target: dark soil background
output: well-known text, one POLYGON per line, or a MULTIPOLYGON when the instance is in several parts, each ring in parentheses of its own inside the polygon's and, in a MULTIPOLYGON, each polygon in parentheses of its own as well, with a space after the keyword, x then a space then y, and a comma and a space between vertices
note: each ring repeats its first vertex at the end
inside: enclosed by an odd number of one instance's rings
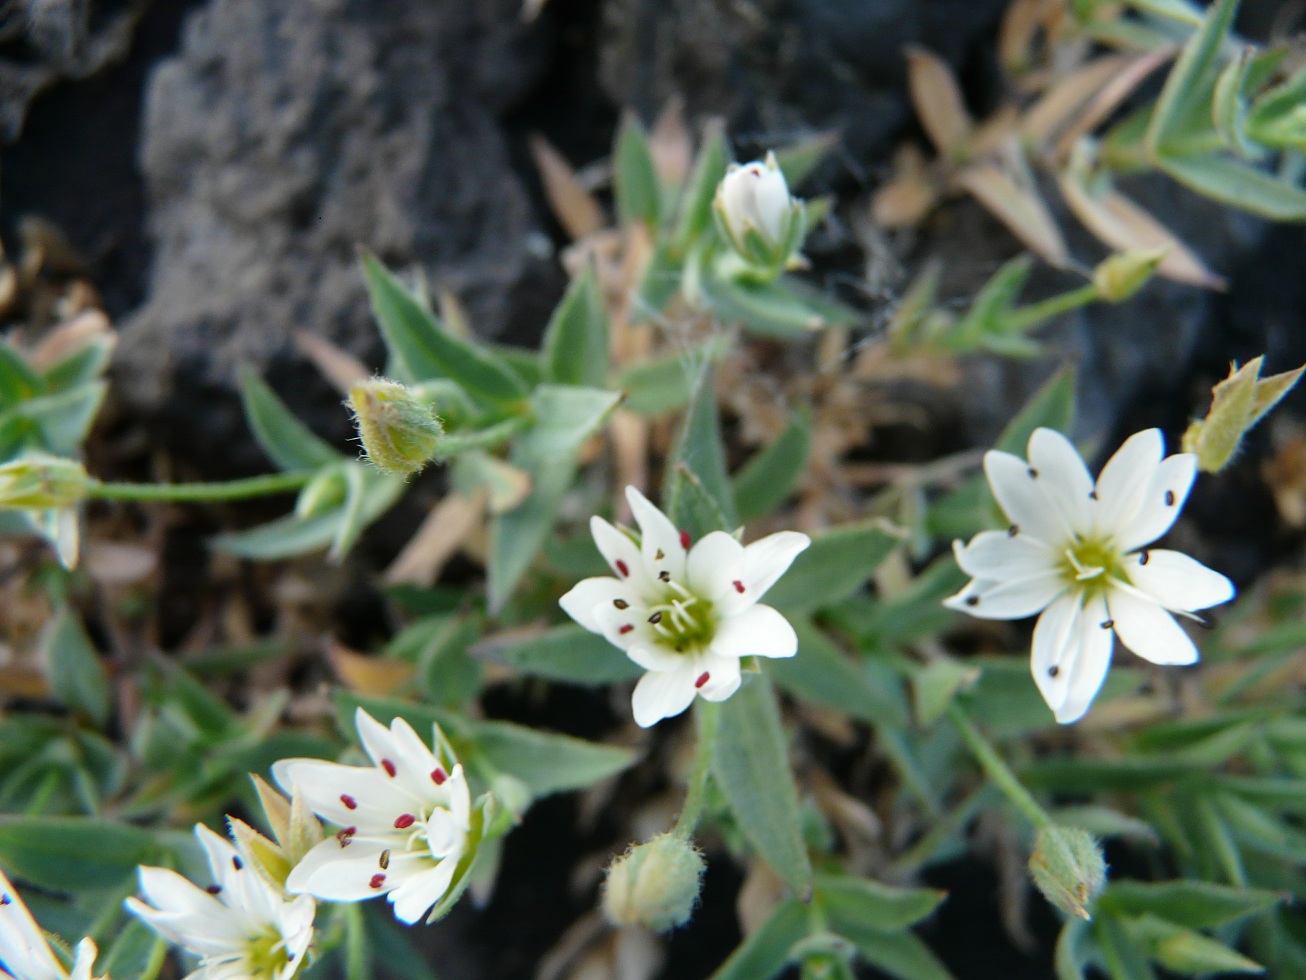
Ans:
MULTIPOLYGON (((119 444, 162 448, 190 475, 231 477, 265 465, 245 430, 233 381, 238 364, 254 363, 318 432, 344 446, 351 432, 338 397, 293 350, 292 330, 312 329, 376 365, 380 354, 355 261, 359 244, 456 292, 483 335, 533 344, 567 281, 555 254, 566 241, 547 208, 526 144, 539 131, 577 166, 604 157, 623 106, 648 119, 672 96, 684 96, 688 119, 725 115, 740 157, 826 128, 840 131, 840 146, 804 191, 837 194, 836 217, 811 242, 818 278, 876 314, 893 292, 872 294, 848 279, 861 265, 851 226, 900 141, 917 133, 904 88, 903 45, 923 44, 952 63, 976 112, 991 108, 1001 91, 993 40, 1005 0, 549 0, 535 22, 524 23, 516 0, 10 0, 0 3, 0 236, 12 252, 20 218, 37 214, 57 224, 84 258, 121 335, 108 420, 119 444)), ((1175 439, 1232 359, 1267 353, 1270 372, 1306 362, 1306 234, 1223 210, 1158 179, 1128 188, 1230 281, 1224 295, 1156 282, 1131 302, 1071 315, 1049 332, 1058 359, 1079 362, 1082 429, 1110 447, 1135 428, 1161 424, 1175 439)), ((441 978, 528 978, 538 959, 588 906, 566 884, 576 859, 606 844, 602 826, 578 840, 573 800, 542 803, 508 840, 502 881, 488 908, 477 914, 466 901, 429 939, 441 978)), ((1003 938, 991 869, 967 860, 937 869, 932 883, 955 891, 925 934, 960 979, 1043 980, 1056 924, 1040 905, 1033 926, 1041 948, 1025 955, 1003 938)), ((1300 538, 1283 532, 1259 469, 1269 435, 1259 431, 1238 464, 1209 484, 1190 510, 1209 561, 1243 583, 1299 550, 1300 538)), ((935 393, 931 414, 949 427, 904 449, 889 437, 867 450, 876 459, 985 443, 1053 365, 975 360, 958 389, 935 393)), ((978 208, 958 204, 937 215, 897 260, 910 269, 928 254, 946 259, 946 294, 964 299, 1019 247, 978 208)), ((713 864, 699 917, 670 943, 667 980, 705 976, 739 939, 732 911, 738 872, 713 864)), ((496 703, 493 712, 574 731, 576 717, 607 725, 606 702, 564 692, 544 706, 496 703)), ((1239 26, 1251 37, 1264 36, 1289 5, 1247 0, 1239 26)), ((1050 271, 1036 276, 1035 291, 1067 285, 1050 271)), ((1090 263, 1101 251, 1085 238, 1074 243, 1090 263)), ((194 561, 199 537, 169 560, 194 561)), ((1287 408, 1300 415, 1304 391, 1287 408)))

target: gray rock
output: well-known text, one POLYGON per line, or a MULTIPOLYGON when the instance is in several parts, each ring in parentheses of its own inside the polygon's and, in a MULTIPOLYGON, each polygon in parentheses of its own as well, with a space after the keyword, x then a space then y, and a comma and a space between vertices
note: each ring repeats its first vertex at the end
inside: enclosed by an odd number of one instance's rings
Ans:
POLYGON ((553 274, 528 199, 510 168, 504 136, 495 119, 528 89, 540 69, 522 42, 518 0, 212 0, 188 20, 179 54, 158 66, 146 95, 140 157, 149 203, 149 230, 155 249, 147 303, 126 323, 115 371, 128 406, 152 421, 170 449, 203 466, 258 465, 233 393, 236 367, 247 362, 266 372, 295 408, 325 434, 343 440, 349 426, 337 396, 292 352, 292 330, 307 327, 376 364, 380 350, 358 268, 357 249, 365 246, 393 267, 421 271, 432 285, 447 286, 464 302, 477 329, 496 337, 539 312, 529 300, 532 283, 553 274))

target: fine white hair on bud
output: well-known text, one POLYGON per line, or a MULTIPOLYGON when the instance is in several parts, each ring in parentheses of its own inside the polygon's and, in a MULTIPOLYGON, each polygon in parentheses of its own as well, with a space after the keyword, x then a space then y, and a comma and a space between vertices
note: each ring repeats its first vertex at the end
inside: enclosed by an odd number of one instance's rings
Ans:
POLYGON ((642 925, 656 932, 665 932, 688 922, 699 895, 701 878, 705 868, 704 859, 692 842, 669 832, 632 848, 611 863, 605 879, 602 902, 605 916, 615 925, 642 925))
POLYGON ((1040 830, 1028 865, 1034 882, 1049 902, 1068 913, 1084 919, 1091 919, 1091 905, 1105 887, 1107 869, 1100 847, 1091 834, 1079 828, 1051 826, 1040 830))

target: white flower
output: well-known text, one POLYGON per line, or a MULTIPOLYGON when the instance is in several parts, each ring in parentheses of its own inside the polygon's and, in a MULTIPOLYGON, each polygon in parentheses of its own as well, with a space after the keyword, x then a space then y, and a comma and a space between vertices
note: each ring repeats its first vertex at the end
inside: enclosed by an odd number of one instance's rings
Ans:
POLYGON ((34 921, 24 903, 4 873, 0 870, 0 978, 12 978, 16 980, 91 980, 93 964, 98 952, 95 943, 87 937, 76 946, 74 965, 67 971, 55 956, 44 934, 34 921))
POLYGON ((200 824, 194 830, 207 856, 214 883, 204 890, 172 870, 156 867, 139 868, 139 887, 148 903, 128 897, 126 907, 169 941, 199 958, 198 968, 187 976, 193 980, 290 980, 302 968, 313 934, 315 902, 307 896, 290 899, 260 871, 247 852, 200 824))
POLYGON ((761 265, 783 265, 797 247, 803 231, 804 215, 801 203, 791 197, 784 175, 773 153, 768 153, 764 162, 756 161, 743 165, 731 164, 718 187, 714 209, 722 229, 736 250, 749 261, 761 265))
POLYGON ((1232 599, 1235 589, 1227 578, 1182 553, 1145 547, 1171 529, 1195 478, 1195 457, 1189 453, 1164 457, 1164 440, 1158 429, 1135 433, 1108 461, 1095 484, 1075 448, 1057 432, 1040 427, 1028 441, 1028 462, 1003 451, 987 452, 983 465, 996 499, 1012 524, 1009 530, 980 532, 968 545, 954 544, 958 565, 974 579, 944 604, 982 619, 1019 619, 1042 612, 1033 635, 1032 672, 1038 687, 1060 723, 1071 723, 1084 715, 1106 677, 1115 635, 1134 653, 1158 665, 1193 664, 1199 657, 1193 642, 1171 614, 1186 615, 1232 599))
MULTIPOLYGON (((417 922, 450 888, 469 843, 471 801, 463 768, 449 757, 437 758, 405 720, 396 717, 388 730, 360 707, 355 714, 358 735, 374 766, 351 766, 313 759, 282 760, 273 765, 273 776, 286 792, 299 792, 312 812, 341 828, 336 835, 315 846, 291 872, 286 884, 289 891, 308 893, 326 901, 353 902, 387 894, 397 918, 408 925, 417 922)), ((437 728, 436 745, 442 741, 437 728)))
POLYGON ((745 547, 724 531, 711 532, 695 544, 634 487, 627 487, 627 497, 640 529, 639 541, 596 515, 590 522, 596 546, 618 577, 595 577, 581 581, 559 600, 564 611, 583 628, 603 635, 647 671, 634 689, 633 706, 636 723, 644 728, 685 711, 697 694, 711 701, 723 701, 736 691, 741 683, 740 660, 743 656, 790 657, 797 652, 797 634, 778 611, 758 601, 811 542, 804 533, 778 532, 745 547))

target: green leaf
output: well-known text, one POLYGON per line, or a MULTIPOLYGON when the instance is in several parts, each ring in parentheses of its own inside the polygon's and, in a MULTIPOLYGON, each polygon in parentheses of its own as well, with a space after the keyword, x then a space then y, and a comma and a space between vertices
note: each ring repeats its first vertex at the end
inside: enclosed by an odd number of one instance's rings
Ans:
POLYGON ((152 830, 102 819, 43 815, 38 817, 0 817, 0 862, 11 874, 47 889, 75 892, 118 886, 134 875, 138 864, 159 865, 169 855, 152 830))
POLYGON ((832 605, 862 588, 873 573, 901 541, 894 527, 881 519, 868 519, 838 526, 814 535, 811 546, 797 556, 790 568, 766 594, 766 603, 788 611, 806 611, 832 605))
POLYGON ((952 333, 955 338, 953 345, 965 350, 1009 334, 1010 315, 1032 268, 1032 258, 1023 254, 1007 262, 982 286, 965 315, 957 323, 952 333))
POLYGON ((664 414, 680 407, 688 402, 692 394, 694 381, 706 366, 721 361, 729 348, 725 336, 716 336, 700 345, 682 350, 668 356, 652 359, 636 364, 624 370, 617 381, 617 387, 627 394, 622 408, 640 414, 654 416, 664 414))
POLYGON ((1232 60, 1221 72, 1215 87, 1212 105, 1212 123, 1224 143, 1239 156, 1249 160, 1256 155, 1256 148, 1247 140, 1246 129, 1247 106, 1243 94, 1253 55, 1253 49, 1245 47, 1238 57, 1232 60))
POLYGON ((1234 207, 1277 221, 1306 221, 1306 191, 1246 164, 1221 155, 1196 155, 1192 156, 1170 156, 1159 159, 1157 164, 1173 178, 1198 193, 1234 207))
POLYGON ((706 126, 693 169, 681 201, 676 231, 673 239, 675 253, 682 253, 700 239, 712 222, 712 208, 718 186, 725 175, 730 160, 723 127, 720 122, 713 120, 706 126))
POLYGON ((240 372, 241 395, 247 421, 256 439, 272 461, 283 471, 313 470, 340 462, 342 458, 329 444, 315 434, 295 416, 265 382, 251 368, 243 367, 240 372))
POLYGON ((941 718, 958 693, 973 684, 981 673, 972 665, 947 657, 940 657, 932 660, 915 672, 913 680, 913 700, 916 717, 920 726, 930 728, 941 718))
MULTIPOLYGON (((67 457, 76 457, 97 416, 107 389, 107 383, 96 381, 55 394, 32 397, 0 414, 0 430, 4 430, 7 438, 16 438, 19 444, 34 435, 44 449, 55 455, 67 457)), ((12 447, 6 447, 7 455, 12 454, 12 447)))
POLYGON ((952 975, 924 941, 909 931, 886 931, 877 929, 863 922, 849 919, 840 923, 838 931, 855 945, 861 958, 868 963, 901 980, 953 980, 952 975))
POLYGON ((815 900, 826 913, 830 928, 837 933, 846 934, 845 924, 852 923, 852 932, 860 926, 878 930, 894 931, 906 928, 931 914, 946 896, 946 892, 922 888, 896 888, 869 879, 845 875, 818 875, 815 880, 815 900))
POLYGON ((1145 952, 1119 919, 1106 915, 1097 915, 1092 922, 1093 932, 1108 974, 1114 980, 1155 980, 1155 973, 1148 964, 1145 952))
POLYGON ((792 658, 776 659, 769 664, 769 670, 776 684, 791 694, 817 705, 837 711, 873 725, 887 725, 897 728, 905 727, 909 720, 900 689, 872 684, 859 665, 845 654, 819 629, 808 620, 796 617, 791 621, 798 636, 798 654, 792 658))
POLYGON ((1073 425, 1075 415, 1076 383, 1074 368, 1066 367, 1056 372, 1038 389, 1012 421, 1005 428, 995 444, 996 449, 1024 457, 1029 438, 1036 428, 1045 427, 1064 433, 1069 431, 1073 425))
POLYGON ((526 395, 526 386, 503 360, 484 347, 451 334, 419 299, 402 285, 374 256, 368 254, 363 257, 364 271, 374 313, 391 356, 411 383, 448 377, 458 383, 476 400, 492 404, 510 404, 518 402, 526 395))
POLYGON ((1175 20, 1191 26, 1200 26, 1203 22, 1203 12, 1187 0, 1125 0, 1129 5, 1140 11, 1175 20))
POLYGON ((856 312, 830 299, 800 280, 785 275, 767 282, 715 278, 709 275, 702 283, 704 297, 708 305, 723 319, 742 321, 745 327, 755 334, 783 339, 799 339, 823 327, 849 325, 858 319, 856 312))
POLYGON ((604 637, 574 625, 563 625, 516 643, 501 644, 489 640, 476 651, 497 662, 505 664, 525 673, 558 681, 586 686, 596 686, 638 679, 644 671, 604 637))
POLYGON ((790 962, 790 950, 808 934, 808 915, 803 905, 790 898, 780 903, 771 914, 731 955, 712 975, 710 980, 768 980, 778 974, 790 962))
POLYGON ((1190 975, 1227 972, 1244 973, 1264 973, 1264 967, 1215 940, 1189 929, 1149 916, 1145 916, 1125 925, 1129 932, 1146 948, 1152 959, 1169 970, 1190 975))
POLYGON ((1127 917, 1151 915, 1194 929, 1212 928, 1260 913, 1288 900, 1288 896, 1281 893, 1254 888, 1226 886, 1195 880, 1179 880, 1151 883, 1119 879, 1110 883, 1099 899, 1099 908, 1127 917))
POLYGON ((663 489, 669 515, 677 526, 685 529, 696 539, 714 530, 731 530, 738 524, 726 470, 711 367, 705 365, 697 381, 691 402, 676 442, 668 459, 663 489))
POLYGON ((804 411, 792 414, 789 426, 768 446, 756 453, 732 479, 733 496, 739 520, 745 522, 765 515, 782 504, 792 492, 805 469, 810 445, 811 427, 810 416, 804 411))
POLYGON ((139 919, 130 918, 123 924, 110 945, 96 961, 95 975, 126 977, 155 977, 162 965, 167 951, 167 942, 139 919))
POLYGON ((594 263, 590 260, 578 277, 573 280, 550 320, 543 341, 544 377, 550 382, 601 388, 606 384, 609 366, 609 322, 594 263))
POLYGON ((508 460, 530 476, 533 490, 521 505, 495 517, 491 524, 487 590, 491 613, 501 608, 543 544, 556 519, 562 499, 575 474, 577 450, 582 443, 601 428, 620 401, 620 394, 596 389, 541 384, 530 397, 536 425, 514 441, 508 460))
POLYGON ((71 709, 84 715, 101 729, 108 721, 111 709, 111 695, 108 677, 100 659, 76 616, 65 608, 60 610, 44 632, 42 643, 43 653, 49 665, 52 692, 58 700, 71 709))
POLYGON ((478 748, 497 769, 521 780, 535 797, 582 788, 621 772, 636 761, 636 752, 626 748, 591 742, 565 735, 550 733, 502 721, 475 722, 469 732, 478 748))
POLYGON ((51 393, 58 393, 98 379, 105 373, 117 340, 111 335, 102 335, 86 342, 79 348, 48 367, 41 372, 41 378, 51 393))
POLYGON ((628 112, 623 119, 616 138, 613 157, 613 175, 618 212, 623 223, 643 222, 652 227, 656 227, 660 210, 660 190, 646 132, 634 115, 628 112))
POLYGON ((775 151, 777 162, 791 188, 799 187, 838 143, 840 135, 836 129, 812 135, 789 144, 775 151))
POLYGON ((805 898, 812 889, 812 871, 800 828, 797 792, 788 758, 787 745, 775 697, 764 674, 748 676, 738 692, 721 705, 719 727, 713 751, 713 774, 747 840, 799 898, 805 898))
POLYGON ((6 342, 0 342, 0 408, 6 409, 30 399, 47 393, 47 386, 44 380, 29 366, 24 358, 6 342))
POLYGON ((1163 157, 1169 144, 1187 134, 1187 124, 1198 104, 1206 99, 1216 71, 1221 47, 1232 26, 1233 18, 1238 6, 1238 0, 1218 0, 1206 13, 1201 27, 1191 38, 1170 71, 1156 105, 1145 139, 1147 150, 1155 157, 1163 157))
POLYGON ((660 242, 655 245, 652 255, 643 270, 631 301, 630 319, 633 324, 641 324, 656 320, 668 303, 680 290, 684 277, 683 258, 673 252, 668 243, 660 242))

